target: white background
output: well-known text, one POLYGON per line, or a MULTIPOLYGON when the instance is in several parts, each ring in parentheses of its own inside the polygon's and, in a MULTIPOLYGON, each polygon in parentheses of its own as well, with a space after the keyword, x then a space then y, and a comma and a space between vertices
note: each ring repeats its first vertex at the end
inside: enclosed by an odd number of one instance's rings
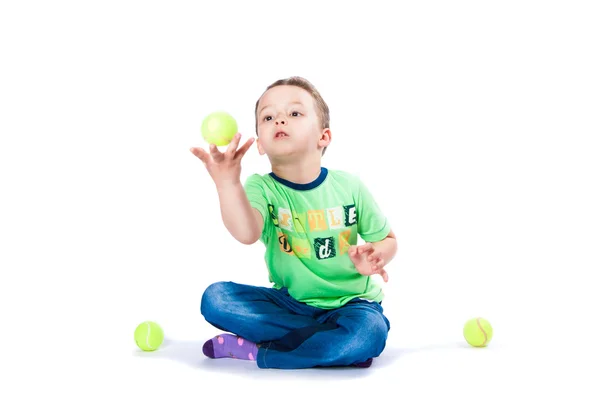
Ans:
MULTIPOLYGON (((393 2, 259 1, 201 1, 3 2, 0 8, 0 321, 1 412, 12 413, 57 409, 61 412, 205 412, 215 404, 224 412, 437 412, 456 409, 463 413, 540 411, 553 407, 565 412, 598 412, 598 290, 599 264, 600 14, 594 1, 433 1, 393 2), (225 109, 236 117, 244 140, 254 135, 253 104, 271 81, 294 75, 306 77, 318 88, 331 108, 333 142, 323 160, 325 167, 357 173, 366 182, 388 216, 399 241, 398 255, 390 265, 384 309, 392 325, 386 350, 369 370, 260 370, 250 362, 204 359, 200 345, 217 332, 198 313, 201 294, 210 283, 222 280, 268 286, 261 245, 243 246, 232 239, 221 224, 216 192, 201 162, 188 151, 190 146, 206 146, 199 135, 202 118, 214 110, 225 109), (133 343, 133 329, 144 320, 157 320, 168 339, 158 352, 143 355, 133 343), (495 328, 492 343, 485 349, 468 348, 461 335, 464 322, 475 315, 487 318, 495 328)), ((242 180, 253 172, 269 173, 269 161, 253 148, 244 160, 242 180)))

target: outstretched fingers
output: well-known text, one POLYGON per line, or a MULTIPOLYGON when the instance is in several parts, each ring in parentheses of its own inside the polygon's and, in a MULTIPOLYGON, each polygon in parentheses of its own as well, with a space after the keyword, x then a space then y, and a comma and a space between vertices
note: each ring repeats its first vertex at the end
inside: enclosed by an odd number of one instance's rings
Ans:
POLYGON ((236 158, 238 158, 243 157, 248 150, 250 148, 254 141, 254 138, 250 138, 250 139, 246 141, 242 147, 236 152, 236 158))
POLYGON ((236 155, 236 151, 239 144, 241 138, 241 134, 240 133, 236 133, 230 143, 229 143, 225 153, 228 158, 232 158, 236 155))
POLYGON ((221 162, 224 158, 225 157, 223 153, 218 150, 216 145, 214 144, 210 144, 209 149, 210 149, 210 153, 212 157, 215 162, 221 162))
POLYGON ((210 156, 204 149, 197 147, 193 147, 189 149, 191 150, 190 151, 205 164, 207 164, 210 158, 210 156))

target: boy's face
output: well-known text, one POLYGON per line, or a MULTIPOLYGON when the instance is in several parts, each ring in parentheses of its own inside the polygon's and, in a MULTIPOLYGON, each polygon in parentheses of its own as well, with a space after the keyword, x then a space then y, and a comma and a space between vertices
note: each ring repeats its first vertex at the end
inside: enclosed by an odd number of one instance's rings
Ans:
POLYGON ((329 144, 331 136, 330 130, 321 128, 321 122, 317 114, 312 96, 302 88, 288 85, 282 85, 268 89, 260 99, 257 111, 258 133, 257 146, 261 155, 266 154, 272 159, 280 159, 292 155, 299 156, 314 153, 320 154, 323 148, 329 144))

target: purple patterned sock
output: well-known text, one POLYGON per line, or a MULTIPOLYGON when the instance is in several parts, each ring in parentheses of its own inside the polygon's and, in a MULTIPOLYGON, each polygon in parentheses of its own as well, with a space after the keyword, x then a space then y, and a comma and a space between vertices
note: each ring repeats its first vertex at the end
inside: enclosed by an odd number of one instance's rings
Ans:
POLYGON ((238 336, 229 334, 221 334, 205 342, 202 350, 205 355, 210 358, 228 358, 250 360, 256 361, 258 346, 254 343, 238 336))

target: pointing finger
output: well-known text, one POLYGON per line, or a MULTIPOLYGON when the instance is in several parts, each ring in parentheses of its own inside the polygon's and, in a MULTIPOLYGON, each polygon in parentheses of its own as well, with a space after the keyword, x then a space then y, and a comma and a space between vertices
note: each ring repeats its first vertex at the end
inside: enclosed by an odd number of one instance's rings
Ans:
POLYGON ((384 269, 382 269, 380 273, 385 283, 387 283, 389 279, 389 277, 387 271, 384 269))

